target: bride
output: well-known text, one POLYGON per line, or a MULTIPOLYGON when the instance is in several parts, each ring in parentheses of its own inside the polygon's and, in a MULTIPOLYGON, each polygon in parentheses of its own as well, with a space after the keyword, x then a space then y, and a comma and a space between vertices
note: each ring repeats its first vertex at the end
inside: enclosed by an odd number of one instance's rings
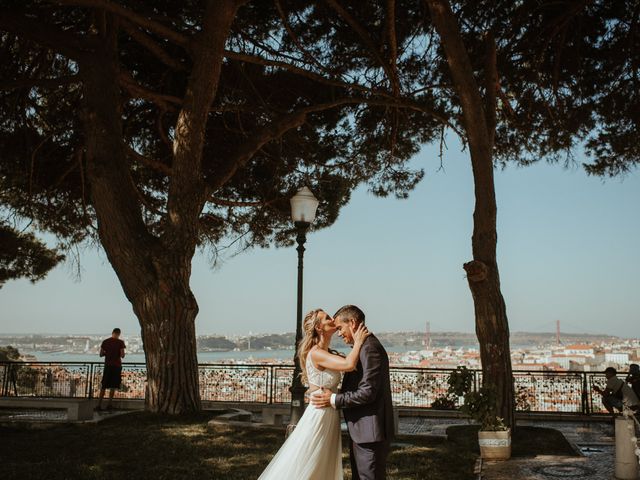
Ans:
MULTIPOLYGON (((308 406, 292 434, 288 438, 261 475, 258 480, 343 480, 340 412, 333 408, 316 408, 308 406)), ((354 342, 352 351, 345 357, 329 351, 329 345, 336 328, 334 321, 327 313, 317 308, 306 315, 303 322, 304 335, 298 347, 298 357, 302 373, 302 382, 308 384, 310 395, 323 388, 336 392, 341 379, 341 372, 351 371, 356 368, 362 343, 370 334, 362 323, 353 334, 354 342)))

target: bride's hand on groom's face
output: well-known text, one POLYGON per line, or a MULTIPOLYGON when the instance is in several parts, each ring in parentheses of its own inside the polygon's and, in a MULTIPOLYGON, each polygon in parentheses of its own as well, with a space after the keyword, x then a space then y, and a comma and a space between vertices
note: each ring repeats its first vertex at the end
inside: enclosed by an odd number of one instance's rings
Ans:
POLYGON ((310 402, 314 407, 319 408, 326 408, 331 407, 330 399, 331 399, 332 392, 327 389, 323 388, 310 394, 310 402))
POLYGON ((361 343, 371 334, 365 325, 361 323, 355 330, 353 328, 350 324, 349 328, 351 333, 352 338, 354 339, 354 343, 361 343))

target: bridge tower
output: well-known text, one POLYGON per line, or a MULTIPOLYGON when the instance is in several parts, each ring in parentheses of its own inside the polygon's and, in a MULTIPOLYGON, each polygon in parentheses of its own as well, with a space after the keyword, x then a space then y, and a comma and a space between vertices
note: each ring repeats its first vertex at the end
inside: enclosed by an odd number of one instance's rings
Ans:
POLYGON ((425 336, 424 334, 423 345, 426 349, 431 347, 431 337, 430 322, 426 320, 425 336))

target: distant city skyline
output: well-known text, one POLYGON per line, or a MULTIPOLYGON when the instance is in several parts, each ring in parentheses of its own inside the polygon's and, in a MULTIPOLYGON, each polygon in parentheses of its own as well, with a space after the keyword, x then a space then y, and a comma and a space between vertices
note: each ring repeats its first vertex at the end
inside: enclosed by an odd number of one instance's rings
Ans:
MULTIPOLYGON (((111 336, 110 331, 96 332, 45 332, 0 332, 0 339, 14 337, 27 337, 36 336, 47 337, 72 337, 77 338, 111 336)), ((622 340, 640 340, 640 335, 631 333, 624 336, 603 333, 577 332, 563 331, 562 336, 561 345, 566 345, 576 342, 575 337, 594 338, 594 343, 600 338, 616 337, 622 340)), ((277 335, 296 334, 293 328, 287 331, 242 332, 238 333, 224 334, 216 332, 208 333, 196 333, 196 337, 221 337, 233 339, 247 338, 250 337, 255 338, 272 335, 277 335)), ((540 336, 548 336, 551 343, 555 343, 555 332, 549 331, 523 331, 510 329, 510 333, 512 337, 525 335, 540 336)), ((447 334, 456 335, 475 335, 474 331, 431 330, 431 334, 435 336, 447 334)), ((379 330, 377 332, 386 334, 395 333, 401 334, 408 333, 423 335, 425 331, 415 330, 379 330)), ((141 332, 134 329, 127 334, 122 333, 120 338, 141 338, 141 332)), ((340 343, 340 338, 334 335, 333 339, 340 343)))
MULTIPOLYGON (((524 168, 512 166, 495 172, 498 208, 498 260, 511 331, 553 332, 558 318, 567 333, 611 334, 626 338, 634 334, 630 326, 640 324, 640 284, 636 271, 640 261, 640 176, 636 170, 623 178, 605 179, 587 176, 579 165, 569 168, 543 163, 524 168)), ((474 195, 468 152, 462 152, 452 141, 441 170, 436 148, 427 147, 411 161, 413 166, 426 169, 426 176, 407 200, 379 199, 359 188, 331 228, 309 234, 305 256, 305 311, 319 306, 331 313, 345 303, 356 303, 365 310, 370 328, 374 331, 422 331, 428 319, 433 331, 474 331, 473 304, 461 264, 470 260, 474 195)), ((198 252, 193 261, 192 288, 200 306, 195 333, 228 335, 267 332, 289 332, 295 329, 296 258, 295 248, 277 249, 254 249, 227 259, 213 271, 206 253, 198 252)), ((116 325, 131 335, 139 333, 139 325, 102 250, 86 249, 81 254, 82 281, 76 282, 70 263, 56 268, 46 279, 34 285, 25 280, 8 282, 0 291, 0 333, 107 333, 116 325)))

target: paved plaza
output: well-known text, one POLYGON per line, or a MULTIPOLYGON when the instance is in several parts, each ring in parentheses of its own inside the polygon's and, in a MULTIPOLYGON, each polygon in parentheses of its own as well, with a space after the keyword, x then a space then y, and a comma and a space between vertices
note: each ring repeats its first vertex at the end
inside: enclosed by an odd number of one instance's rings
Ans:
MULTIPOLYGON (((556 429, 562 432, 567 439, 581 456, 540 456, 528 458, 513 458, 505 462, 483 462, 481 476, 482 480, 531 480, 565 478, 580 480, 610 480, 614 478, 615 444, 613 425, 607 422, 595 421, 586 422, 572 421, 532 421, 520 420, 517 425, 543 427, 556 429)), ((465 419, 452 419, 417 417, 401 417, 399 427, 399 433, 409 435, 427 435, 444 436, 448 427, 452 425, 468 424, 465 419)))
POLYGON ((487 480, 505 480, 510 479, 529 480, 565 478, 575 479, 608 480, 614 479, 615 455, 615 448, 614 429, 612 424, 600 422, 548 422, 542 423, 521 421, 518 425, 528 425, 554 428, 561 431, 572 445, 576 447, 582 456, 578 457, 554 456, 540 456, 533 458, 515 458, 507 462, 484 462, 482 470, 482 479, 487 480))

